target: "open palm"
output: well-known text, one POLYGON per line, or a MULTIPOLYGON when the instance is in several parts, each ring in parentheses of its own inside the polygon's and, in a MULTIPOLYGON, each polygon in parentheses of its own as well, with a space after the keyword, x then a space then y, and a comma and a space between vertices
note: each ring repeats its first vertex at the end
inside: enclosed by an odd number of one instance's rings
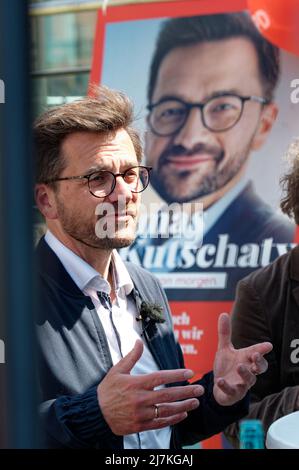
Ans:
POLYGON ((218 347, 214 362, 214 386, 213 391, 215 399, 220 405, 229 406, 235 403, 243 398, 256 381, 256 376, 266 371, 268 366, 267 362, 263 356, 272 350, 272 344, 268 342, 259 343, 246 348, 243 348, 238 350, 234 348, 231 342, 231 334, 230 319, 228 314, 224 313, 220 315, 218 322, 218 347))

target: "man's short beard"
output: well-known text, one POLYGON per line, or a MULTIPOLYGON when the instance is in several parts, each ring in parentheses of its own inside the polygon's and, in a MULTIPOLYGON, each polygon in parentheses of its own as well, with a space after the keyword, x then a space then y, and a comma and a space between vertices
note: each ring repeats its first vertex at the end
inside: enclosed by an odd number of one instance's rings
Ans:
POLYGON ((79 215, 76 219, 73 215, 69 215, 69 214, 59 197, 56 197, 57 210, 59 219, 63 229, 69 236, 85 245, 96 249, 109 250, 123 248, 132 244, 135 239, 135 236, 130 237, 108 238, 110 237, 101 238, 96 235, 95 230, 95 225, 90 223, 89 224, 82 222, 79 215))
POLYGON ((107 250, 117 249, 124 248, 131 245, 134 241, 136 237, 128 238, 110 238, 106 237, 101 239, 97 237, 97 239, 102 243, 100 243, 95 247, 93 248, 98 248, 102 249, 107 250))
MULTIPOLYGON (((178 177, 178 172, 175 178, 168 178, 163 171, 163 167, 164 165, 157 170, 153 170, 151 174, 151 184, 161 198, 169 204, 174 202, 185 203, 198 199, 216 192, 222 188, 235 177, 244 165, 248 158, 249 148, 244 152, 243 156, 232 160, 231 166, 227 167, 220 171, 216 168, 212 174, 207 176, 197 185, 195 190, 184 196, 179 195, 176 191, 176 180, 178 177)), ((192 170, 185 170, 180 173, 180 177, 182 180, 192 174, 192 170)))

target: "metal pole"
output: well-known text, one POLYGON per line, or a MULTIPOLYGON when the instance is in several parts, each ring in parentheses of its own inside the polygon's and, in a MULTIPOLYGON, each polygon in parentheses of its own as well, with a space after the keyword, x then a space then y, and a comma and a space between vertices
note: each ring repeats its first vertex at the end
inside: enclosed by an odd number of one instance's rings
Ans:
MULTIPOLYGON (((5 327, 5 320, 4 316, 5 308, 4 273, 4 250, 2 234, 3 234, 3 216, 4 210, 2 202, 4 198, 0 197, 0 343, 2 347, 2 357, 0 357, 0 449, 7 448, 8 444, 7 427, 7 396, 6 392, 7 378, 7 368, 5 362, 6 357, 5 345, 7 345, 5 327)), ((0 190, 1 188, 2 174, 0 165, 0 190)), ((3 104, 1 101, 0 106, 0 115, 1 113, 3 104)), ((0 151, 0 161, 2 161, 3 155, 0 151)), ((0 119, 0 127, 2 123, 0 119)), ((0 191, 2 197, 2 191, 0 191)))
POLYGON ((6 329, 6 357, 8 401, 7 411, 9 427, 8 432, 9 437, 8 446, 14 448, 29 448, 36 447, 36 421, 35 417, 36 403, 36 379, 33 318, 34 318, 33 282, 32 199, 32 168, 30 143, 31 138, 30 87, 29 80, 30 48, 29 35, 28 6, 25 0, 2 0, 0 4, 1 56, 1 78, 5 84, 5 104, 1 105, 1 148, 2 152, 1 171, 2 208, 3 206, 1 241, 3 249, 2 268, 4 299, 2 297, 2 310, 4 306, 6 329))
MULTIPOLYGON (((3 79, 4 73, 3 60, 2 60, 4 52, 3 43, 3 34, 1 26, 0 29, 0 77, 2 89, 0 100, 0 183, 0 339, 2 345, 7 345, 5 320, 6 302, 4 281, 5 277, 4 262, 4 241, 3 237, 4 233, 4 208, 3 199, 4 193, 3 182, 4 178, 3 171, 3 160, 4 156, 3 139, 4 137, 3 132, 5 97, 5 84, 3 79)), ((6 357, 3 358, 5 359, 0 362, 0 449, 8 447, 7 416, 7 395, 6 391, 7 383, 7 367, 5 363, 6 357)), ((0 5, 0 23, 2 13, 0 5)))

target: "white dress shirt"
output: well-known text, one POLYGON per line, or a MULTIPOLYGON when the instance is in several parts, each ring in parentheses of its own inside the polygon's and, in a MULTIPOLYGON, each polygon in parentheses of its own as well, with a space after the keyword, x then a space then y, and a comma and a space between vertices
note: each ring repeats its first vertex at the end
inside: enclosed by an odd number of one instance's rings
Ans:
MULTIPOLYGON (((45 236, 45 240, 57 256, 70 276, 81 291, 91 298, 98 314, 106 335, 113 364, 117 364, 122 357, 127 355, 133 348, 137 339, 141 339, 145 345, 142 356, 132 369, 131 374, 136 375, 151 373, 159 369, 151 353, 141 334, 141 322, 136 321, 137 313, 135 302, 129 296, 134 286, 127 269, 116 250, 112 251, 113 280, 115 291, 115 299, 112 305, 112 313, 113 321, 120 337, 121 351, 109 315, 109 310, 102 305, 98 298, 97 291, 102 291, 110 295, 110 284, 90 265, 63 244, 48 230, 45 236)), ((130 449, 169 449, 171 434, 171 427, 158 430, 148 431, 124 436, 124 449, 130 449)))

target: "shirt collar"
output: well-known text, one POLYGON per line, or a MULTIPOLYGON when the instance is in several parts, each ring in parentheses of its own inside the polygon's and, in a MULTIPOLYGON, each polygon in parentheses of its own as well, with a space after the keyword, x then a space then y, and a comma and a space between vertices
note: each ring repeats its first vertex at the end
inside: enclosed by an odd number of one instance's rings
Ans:
MULTIPOLYGON (((81 291, 83 291, 87 288, 92 288, 103 291, 109 294, 110 292, 110 285, 94 268, 68 248, 55 237, 50 230, 46 231, 45 240, 50 247, 55 253, 72 279, 81 291)), ((129 295, 134 287, 132 280, 126 267, 116 250, 113 250, 112 255, 112 259, 113 279, 116 292, 120 289, 124 288, 125 295, 129 295)))
MULTIPOLYGON (((239 196, 246 186, 248 184, 249 180, 247 176, 244 176, 238 183, 216 202, 203 212, 203 221, 202 230, 198 230, 195 237, 191 241, 187 240, 183 237, 177 241, 178 244, 184 247, 198 248, 202 246, 203 241, 203 237, 208 233, 222 215, 235 199, 239 196)), ((138 244, 142 245, 146 245, 149 239, 145 237, 144 238, 142 233, 139 233, 138 244)), ((168 211, 168 205, 162 203, 159 210, 161 213, 165 210, 168 211)), ((166 243, 173 242, 173 240, 170 236, 165 242, 166 243)))
POLYGON ((203 235, 207 234, 209 231, 215 224, 220 217, 230 205, 240 194, 248 183, 248 177, 243 177, 236 185, 223 196, 215 203, 205 210, 203 215, 204 219, 203 230, 203 235))
POLYGON ((134 287, 134 285, 129 273, 125 265, 117 251, 113 249, 112 256, 113 280, 116 292, 123 288, 126 296, 130 294, 134 287))

